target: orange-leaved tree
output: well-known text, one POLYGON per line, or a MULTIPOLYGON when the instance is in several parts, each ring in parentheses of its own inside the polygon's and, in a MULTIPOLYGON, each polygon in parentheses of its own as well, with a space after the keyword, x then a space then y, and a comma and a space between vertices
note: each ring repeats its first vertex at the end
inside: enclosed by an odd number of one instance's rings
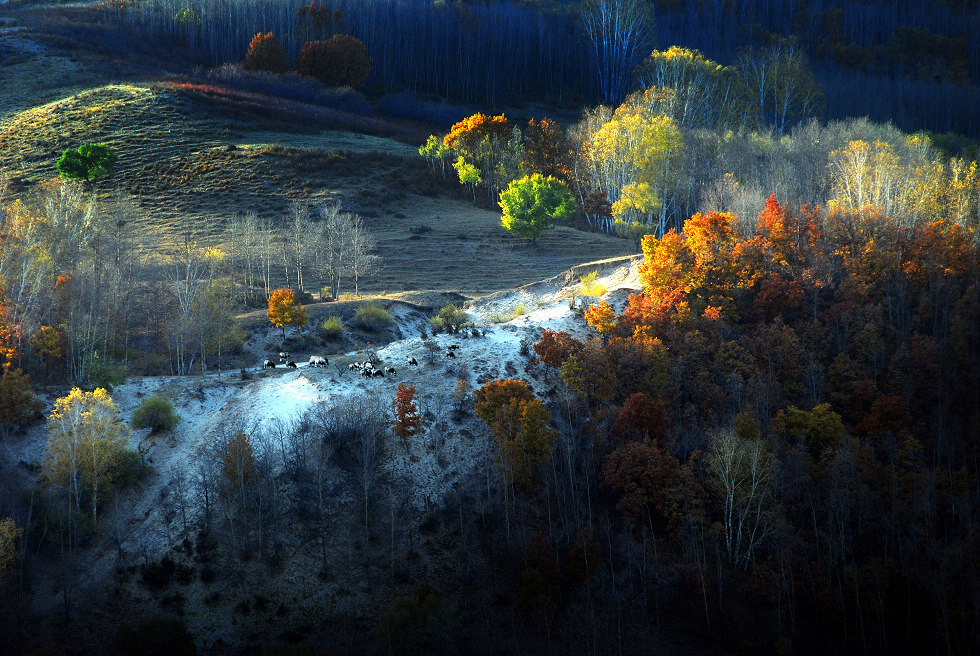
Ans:
POLYGON ((268 301, 268 317, 271 323, 282 330, 282 336, 285 341, 285 329, 287 325, 300 328, 308 323, 308 319, 305 309, 296 302, 294 290, 287 288, 272 291, 268 301))
POLYGON ((627 399, 612 428, 612 434, 622 439, 629 440, 650 440, 661 445, 666 437, 667 427, 666 406, 663 402, 652 399, 644 393, 634 393, 627 399))
POLYGON ((596 329, 604 338, 608 338, 609 333, 615 330, 618 324, 616 314, 606 301, 601 301, 599 305, 590 305, 585 311, 585 317, 589 325, 596 329))
POLYGON ((449 148, 468 159, 479 161, 492 148, 511 139, 513 128, 511 122, 503 115, 491 116, 480 113, 476 113, 454 124, 449 132, 443 139, 443 143, 449 148))
POLYGON ((287 72, 289 67, 288 58, 278 38, 272 32, 264 33, 259 32, 252 39, 244 61, 244 69, 251 71, 261 71, 279 74, 287 72))
POLYGON ((522 166, 527 173, 536 172, 546 176, 552 176, 567 180, 571 177, 571 168, 569 164, 572 156, 571 145, 566 137, 564 128, 558 121, 548 118, 544 118, 538 121, 533 118, 528 122, 524 132, 524 154, 522 166))
POLYGON ((628 442, 609 454, 604 460, 600 477, 602 484, 618 493, 620 497, 616 507, 625 520, 635 525, 647 524, 653 529, 654 517, 660 515, 669 481, 679 468, 679 462, 650 439, 639 442, 628 442))
POLYGON ((425 430, 422 423, 416 398, 416 389, 414 384, 399 383, 396 396, 392 403, 395 417, 392 427, 394 434, 406 442, 411 436, 424 434, 425 430))
MULTIPOLYGON (((0 364, 5 368, 9 368, 13 363, 13 361, 19 359, 17 347, 20 337, 20 325, 13 323, 12 315, 12 305, 4 300, 0 301, 0 364)), ((3 295, 4 290, 0 286, 0 295, 3 295)))
POLYGON ((578 353, 584 348, 584 344, 564 331, 555 331, 547 329, 542 329, 542 336, 540 341, 533 346, 534 350, 538 357, 539 361, 549 368, 560 368, 567 358, 578 353))
POLYGON ((492 116, 476 113, 453 125, 450 131, 443 139, 443 144, 452 151, 461 184, 473 183, 485 185, 492 199, 509 182, 520 176, 520 134, 504 115, 492 116))

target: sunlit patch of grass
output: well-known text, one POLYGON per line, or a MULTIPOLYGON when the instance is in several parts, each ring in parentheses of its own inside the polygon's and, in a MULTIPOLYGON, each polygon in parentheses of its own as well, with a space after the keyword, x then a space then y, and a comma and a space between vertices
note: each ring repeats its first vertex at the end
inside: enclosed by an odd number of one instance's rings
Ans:
POLYGON ((592 271, 592 272, 580 278, 581 289, 580 293, 585 296, 596 297, 602 296, 608 289, 603 284, 596 281, 598 271, 592 271))

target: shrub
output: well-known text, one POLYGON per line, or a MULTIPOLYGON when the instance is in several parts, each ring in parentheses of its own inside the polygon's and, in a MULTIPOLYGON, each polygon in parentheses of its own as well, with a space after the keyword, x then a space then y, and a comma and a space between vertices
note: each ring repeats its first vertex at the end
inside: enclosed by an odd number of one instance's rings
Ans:
POLYGON ((245 69, 249 71, 263 71, 278 74, 287 72, 289 67, 288 58, 279 41, 272 32, 264 34, 260 32, 254 36, 250 44, 244 63, 245 69))
POLYGON ((394 317, 385 309, 375 305, 369 305, 358 308, 352 323, 356 327, 365 330, 374 331, 379 330, 392 325, 396 323, 394 317))
POLYGON ((86 181, 94 180, 110 174, 114 169, 117 159, 117 154, 111 147, 103 143, 85 143, 74 150, 66 149, 57 162, 57 168, 61 177, 69 179, 82 179, 86 181))
POLYGON ((103 388, 111 392, 115 386, 125 383, 125 365, 119 362, 101 357, 98 352, 93 352, 88 356, 86 364, 87 376, 89 382, 97 388, 103 388))
POLYGON ((153 432, 164 430, 171 430, 179 423, 180 419, 176 413, 172 401, 160 395, 155 395, 146 399, 134 412, 131 421, 133 428, 151 428, 153 432))
POLYGON ((315 78, 330 86, 347 85, 358 87, 363 85, 370 70, 371 58, 367 56, 365 43, 350 35, 334 35, 327 41, 314 41, 305 43, 295 61, 295 69, 297 73, 315 78))
POLYGON ((348 86, 328 87, 317 80, 294 73, 275 74, 264 71, 249 71, 240 63, 231 63, 207 70, 208 79, 232 87, 312 104, 362 115, 370 114, 371 110, 370 104, 361 93, 348 86))
POLYGON ((334 315, 330 315, 320 325, 320 330, 323 336, 330 339, 335 338, 347 330, 347 328, 343 323, 340 318, 334 315))
POLYGON ((114 485, 120 488, 124 488, 144 478, 150 471, 150 466, 144 463, 143 459, 138 451, 127 448, 121 451, 111 470, 110 475, 111 480, 114 481, 114 485))
POLYGON ((597 297, 601 296, 607 291, 605 286, 603 284, 596 282, 597 275, 598 271, 594 271, 584 276, 580 277, 581 289, 581 295, 592 297, 597 297))
POLYGON ((455 333, 466 326, 471 323, 470 318, 467 313, 456 305, 450 304, 441 308, 440 312, 437 316, 430 319, 430 324, 434 331, 443 330, 448 333, 455 333))
POLYGON ((32 422, 41 416, 42 404, 33 393, 30 387, 30 377, 19 369, 4 368, 0 380, 0 425, 15 425, 24 426, 32 422))

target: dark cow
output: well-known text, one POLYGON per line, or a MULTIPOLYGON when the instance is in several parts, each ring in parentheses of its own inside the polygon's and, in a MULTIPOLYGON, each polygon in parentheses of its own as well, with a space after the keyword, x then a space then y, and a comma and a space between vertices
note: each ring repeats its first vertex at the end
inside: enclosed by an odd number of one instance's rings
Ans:
POLYGON ((418 362, 417 362, 416 358, 410 356, 406 356, 407 364, 410 366, 418 366, 418 362))
POLYGON ((277 366, 276 365, 273 361, 266 359, 263 364, 263 368, 268 368, 273 369, 277 366))
POLYGON ((292 361, 288 361, 286 364, 286 367, 295 369, 297 368, 297 364, 296 363, 292 361))
POLYGON ((384 368, 384 371, 385 375, 394 375, 397 373, 396 372, 395 368, 389 366, 384 368))

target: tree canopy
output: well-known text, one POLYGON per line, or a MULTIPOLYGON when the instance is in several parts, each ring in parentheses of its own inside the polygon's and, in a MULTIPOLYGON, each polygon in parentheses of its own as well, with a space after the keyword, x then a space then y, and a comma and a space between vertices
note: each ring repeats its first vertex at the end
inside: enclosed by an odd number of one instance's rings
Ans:
POLYGON ((297 303, 294 291, 288 288, 274 290, 269 297, 267 315, 271 323, 282 330, 282 337, 285 341, 285 326, 294 326, 299 328, 309 323, 305 308, 297 303))
POLYGON ((62 178, 71 179, 81 179, 87 181, 92 181, 111 174, 117 161, 117 155, 114 149, 104 143, 85 143, 74 150, 70 148, 65 150, 57 162, 57 168, 62 178))
POLYGON ((575 210, 574 198, 565 183, 551 176, 546 177, 535 173, 514 181, 500 193, 499 204, 503 211, 502 226, 518 236, 530 238, 534 242, 543 231, 554 226, 555 221, 568 219, 575 210))
POLYGON ((264 33, 256 33, 249 46, 244 63, 245 69, 251 71, 262 71, 279 74, 287 72, 289 68, 289 60, 278 38, 272 32, 264 33))

